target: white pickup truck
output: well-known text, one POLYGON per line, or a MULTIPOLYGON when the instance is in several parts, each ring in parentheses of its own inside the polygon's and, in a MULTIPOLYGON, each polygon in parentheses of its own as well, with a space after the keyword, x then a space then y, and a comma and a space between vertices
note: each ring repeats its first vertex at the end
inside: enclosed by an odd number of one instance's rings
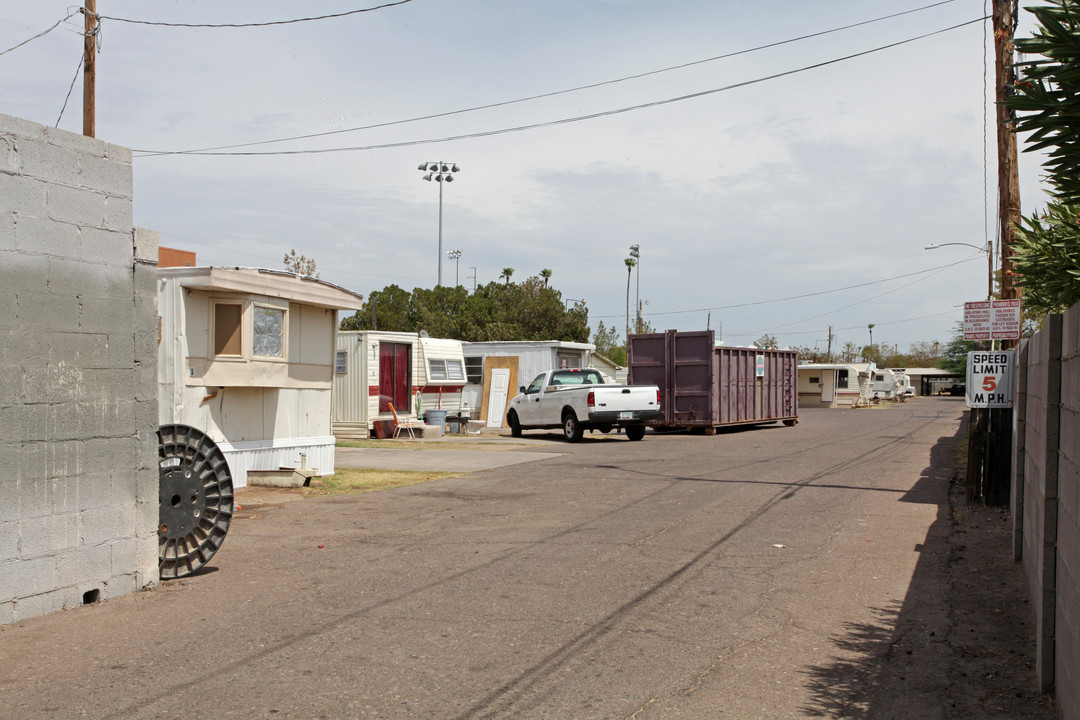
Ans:
POLYGON ((528 387, 521 387, 518 395, 511 400, 507 418, 513 437, 520 437, 523 429, 561 427, 568 442, 579 442, 585 429, 596 429, 607 433, 614 427, 624 427, 629 440, 640 440, 644 437, 647 421, 660 416, 660 394, 657 386, 634 386, 606 384, 602 375, 598 371, 590 369, 559 369, 545 372, 537 376, 528 387))

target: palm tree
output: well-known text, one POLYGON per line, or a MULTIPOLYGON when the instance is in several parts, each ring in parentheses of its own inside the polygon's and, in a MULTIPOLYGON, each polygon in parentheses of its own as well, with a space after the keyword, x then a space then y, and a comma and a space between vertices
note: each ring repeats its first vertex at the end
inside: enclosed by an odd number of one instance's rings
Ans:
POLYGON ((873 341, 872 330, 875 325, 871 323, 872 324, 868 324, 868 328, 870 340, 870 345, 872 348, 873 344, 873 341))
POLYGON ((637 259, 628 256, 624 261, 628 271, 627 287, 626 294, 626 329, 627 349, 628 346, 630 330, 629 317, 629 304, 630 284, 632 271, 637 263, 637 259))
POLYGON ((509 284, 511 276, 514 272, 514 268, 510 267, 506 267, 508 268, 503 268, 502 273, 499 277, 501 278, 505 278, 507 286, 509 284))
POLYGON ((544 282, 544 286, 547 287, 550 279, 552 275, 552 270, 545 268, 540 271, 539 275, 543 278, 544 282))

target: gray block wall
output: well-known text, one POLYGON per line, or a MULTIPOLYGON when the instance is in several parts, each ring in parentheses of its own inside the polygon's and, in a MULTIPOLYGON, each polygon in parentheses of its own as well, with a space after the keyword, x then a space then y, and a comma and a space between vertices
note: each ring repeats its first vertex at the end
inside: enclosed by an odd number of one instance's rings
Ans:
POLYGON ((1060 431, 1058 473, 1059 501, 1056 584, 1057 594, 1055 660, 1057 699, 1064 717, 1080 717, 1080 305, 1075 305, 1063 315, 1062 331, 1060 431))
POLYGON ((129 149, 0 114, 0 469, 0 625, 133 592, 157 583, 157 390, 156 236, 132 230, 132 157, 129 149))
POLYGON ((1054 694, 1063 718, 1080 718, 1080 303, 1063 313, 1045 316, 1042 330, 1027 341, 1019 356, 1017 372, 1017 433, 1014 437, 1013 494, 1014 551, 1022 561, 1031 596, 1035 628, 1037 678, 1040 690, 1054 694))

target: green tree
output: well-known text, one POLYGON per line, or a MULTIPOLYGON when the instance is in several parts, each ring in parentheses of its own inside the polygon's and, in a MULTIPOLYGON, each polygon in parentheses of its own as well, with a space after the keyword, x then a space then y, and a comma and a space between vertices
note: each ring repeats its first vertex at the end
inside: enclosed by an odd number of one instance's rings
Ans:
POLYGON ((1080 126, 1080 30, 1080 5, 1074 0, 1048 0, 1044 5, 1028 8, 1036 17, 1037 25, 1032 37, 1016 40, 1016 49, 1033 59, 1018 64, 1020 78, 1007 105, 1018 113, 1015 132, 1031 133, 1026 152, 1047 151, 1046 169, 1053 199, 1045 211, 1021 220, 1013 247, 1016 284, 1023 288, 1025 305, 1042 313, 1060 311, 1080 301, 1080 126))
POLYGON ((767 333, 757 339, 754 344, 759 348, 764 349, 775 348, 779 347, 776 337, 767 333))
POLYGON ((515 271, 513 267, 503 268, 500 278, 505 278, 506 284, 509 285, 511 277, 515 271))
POLYGON ((626 346, 615 327, 607 327, 601 319, 598 324, 592 340, 597 352, 617 364, 625 367, 627 358, 626 346))
POLYGON ((501 284, 494 282, 479 287, 472 295, 463 287, 416 288, 410 293, 393 284, 371 294, 368 302, 362 310, 343 320, 340 327, 345 330, 371 329, 412 332, 427 331, 431 336, 471 341, 530 340, 561 340, 575 342, 587 342, 589 337, 588 312, 584 302, 579 302, 567 310, 559 291, 545 286, 539 278, 533 277, 520 284, 501 284))
POLYGON ((963 322, 958 322, 954 328, 954 333, 952 338, 945 348, 944 353, 938 362, 939 368, 954 374, 966 375, 967 361, 967 354, 977 349, 975 341, 968 341, 963 339, 963 322))
POLYGON ((540 271, 539 275, 543 280, 545 288, 548 286, 549 281, 553 274, 551 269, 544 268, 540 271))
POLYGON ((883 357, 880 348, 875 345, 867 345, 862 347, 860 354, 861 356, 862 362, 872 362, 880 366, 884 366, 882 361, 883 357))
POLYGON ((832 358, 829 357, 827 351, 816 348, 811 348, 807 346, 795 347, 800 362, 819 363, 827 363, 832 362, 832 358))
POLYGON ((944 349, 939 341, 927 342, 929 341, 921 341, 911 344, 908 354, 908 363, 903 367, 926 367, 924 368, 936 367, 936 363, 944 355, 944 349))

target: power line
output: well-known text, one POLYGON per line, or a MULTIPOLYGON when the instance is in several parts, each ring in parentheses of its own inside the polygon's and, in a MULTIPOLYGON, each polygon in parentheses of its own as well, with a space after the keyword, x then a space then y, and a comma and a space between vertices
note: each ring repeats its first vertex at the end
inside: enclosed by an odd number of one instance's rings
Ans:
POLYGON ((870 297, 864 298, 855 302, 812 316, 779 325, 772 326, 763 330, 747 333, 740 333, 732 335, 734 336, 744 336, 767 332, 772 332, 833 314, 844 310, 899 291, 947 270, 949 266, 944 266, 933 271, 931 275, 917 279, 904 285, 870 297))
POLYGON ((249 147, 323 137, 362 131, 418 122, 502 107, 620 83, 764 50, 871 24, 951 3, 957 0, 943 0, 926 6, 784 40, 703 59, 623 77, 525 97, 423 116, 337 130, 306 134, 289 137, 195 149, 180 152, 193 153, 249 147))
MULTIPOLYGON (((796 300, 871 286, 928 273, 936 273, 961 264, 967 263, 979 257, 978 256, 945 265, 872 281, 831 289, 780 298, 696 309, 647 313, 650 317, 707 312, 748 307, 796 300)), ((593 318, 609 318, 622 317, 622 315, 594 315, 593 318)))
POLYGON ((778 73, 721 87, 680 96, 589 114, 507 128, 435 138, 360 146, 299 150, 228 152, 212 151, 160 151, 140 149, 132 151, 139 157, 146 157, 171 155, 236 156, 281 156, 363 151, 417 146, 468 139, 473 139, 564 125, 646 109, 703 97, 718 93, 762 83, 876 53, 984 21, 984 16, 976 19, 868 50, 778 73))
POLYGON ((389 2, 378 6, 313 17, 305 17, 287 20, 252 23, 219 24, 201 23, 181 23, 135 20, 126 18, 98 15, 99 19, 135 24, 164 27, 187 28, 246 28, 276 26, 339 18, 357 14, 370 12, 396 6, 407 4, 413 0, 398 0, 394 2, 389 2))
MULTIPOLYGON (((344 269, 339 266, 325 269, 329 272, 366 277, 402 280, 429 280, 429 277, 379 274, 375 273, 366 273, 344 269)), ((158 236, 171 238, 185 242, 212 248, 221 251, 220 245, 196 240, 163 231, 158 231, 158 236)), ((262 255, 234 249, 230 249, 226 252, 243 255, 276 265, 279 262, 262 255)))
POLYGON ((70 99, 71 94, 83 67, 84 60, 84 56, 80 54, 80 60, 70 86, 61 110, 56 122, 55 127, 58 127, 63 114, 70 99))
POLYGON ((16 45, 0 52, 0 56, 6 54, 35 40, 44 36, 65 22, 81 12, 81 9, 69 14, 47 29, 16 45))

